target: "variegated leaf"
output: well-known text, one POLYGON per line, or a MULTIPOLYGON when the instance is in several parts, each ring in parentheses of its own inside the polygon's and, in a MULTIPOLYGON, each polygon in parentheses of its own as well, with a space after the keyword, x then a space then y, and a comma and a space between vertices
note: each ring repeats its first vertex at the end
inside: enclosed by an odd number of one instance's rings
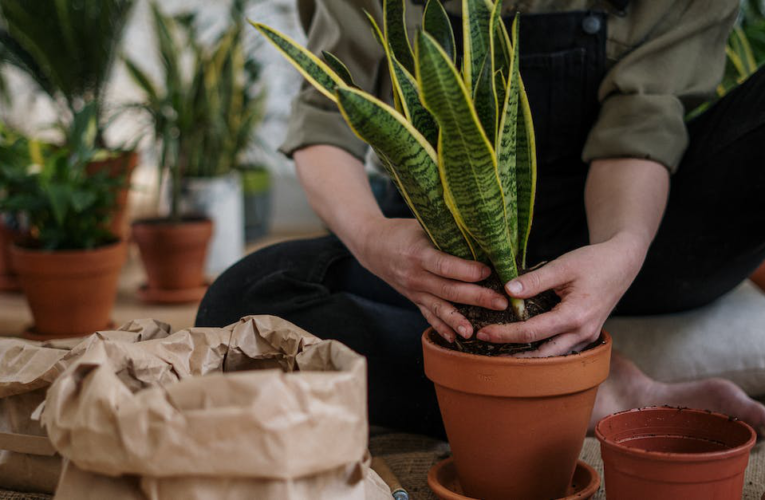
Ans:
POLYGON ((494 86, 495 82, 494 75, 492 69, 492 59, 489 53, 484 60, 480 75, 473 93, 473 100, 476 111, 483 129, 493 146, 497 136, 497 97, 494 86))
POLYGON ((360 88, 355 82, 349 70, 346 65, 330 52, 326 51, 322 51, 322 54, 328 66, 343 80, 346 85, 356 88, 360 88))
POLYGON ((479 122, 467 88, 446 53, 430 35, 420 32, 417 39, 417 77, 424 105, 431 111, 439 126, 440 132, 438 153, 439 165, 446 202, 458 223, 480 246, 487 255, 503 283, 518 276, 507 225, 502 187, 498 174, 495 153, 479 122))
POLYGON ((493 5, 489 0, 462 0, 463 40, 463 76, 465 85, 471 93, 477 83, 486 54, 490 52, 490 28, 493 5))
POLYGON ((402 115, 383 102, 361 91, 346 88, 337 90, 339 107, 349 125, 360 138, 372 146, 380 157, 408 205, 437 248, 452 255, 471 260, 476 257, 444 201, 443 189, 440 181, 436 152, 402 115))
POLYGON ((440 0, 428 0, 423 15, 423 29, 435 39, 436 39, 444 50, 451 58, 454 63, 456 60, 456 43, 454 34, 449 17, 440 0))
POLYGON ((383 31, 385 39, 392 49, 394 55, 410 73, 414 73, 414 61, 406 27, 406 0, 383 0, 383 31))

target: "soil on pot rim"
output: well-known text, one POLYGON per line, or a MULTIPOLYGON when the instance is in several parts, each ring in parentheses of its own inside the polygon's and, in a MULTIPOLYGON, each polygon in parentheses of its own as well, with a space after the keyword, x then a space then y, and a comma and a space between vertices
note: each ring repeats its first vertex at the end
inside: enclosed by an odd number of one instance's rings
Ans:
MULTIPOLYGON (((458 336, 452 345, 439 337, 436 343, 445 347, 465 353, 492 356, 511 355, 524 352, 536 350, 544 341, 529 343, 507 343, 503 344, 487 342, 478 339, 474 336, 469 339, 463 339, 458 336)), ((510 307, 502 311, 491 310, 471 305, 456 304, 457 309, 472 325, 475 332, 486 326, 494 324, 506 324, 521 321, 514 313, 510 307)), ((550 311, 560 302, 560 298, 551 289, 524 301, 530 318, 550 311)), ((510 300, 499 277, 494 272, 490 277, 478 284, 504 295, 510 300)))

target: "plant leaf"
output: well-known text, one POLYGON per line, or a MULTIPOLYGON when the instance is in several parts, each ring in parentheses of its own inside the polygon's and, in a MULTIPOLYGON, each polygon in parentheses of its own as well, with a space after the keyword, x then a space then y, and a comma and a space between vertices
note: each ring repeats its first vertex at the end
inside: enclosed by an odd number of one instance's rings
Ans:
POLYGON ((494 86, 495 82, 491 55, 488 53, 484 60, 480 75, 474 90, 473 96, 473 100, 478 117, 485 133, 487 137, 493 145, 495 143, 497 135, 497 107, 498 109, 497 97, 494 86))
POLYGON ((454 63, 456 60, 456 43, 455 38, 449 17, 440 0, 428 0, 423 16, 423 29, 435 39, 436 39, 444 50, 451 58, 454 63))
POLYGON ((304 77, 311 84, 323 94, 333 101, 337 100, 335 92, 338 87, 345 87, 345 82, 331 68, 312 53, 304 48, 291 38, 263 24, 250 21, 252 25, 268 39, 304 77))
POLYGON ((385 40, 390 46, 394 55, 410 73, 414 74, 414 61, 406 27, 406 0, 383 0, 383 31, 385 40))
POLYGON ((439 166, 446 202, 458 223, 480 246, 491 261, 501 280, 507 282, 518 275, 509 234, 502 187, 498 174, 495 153, 483 130, 469 96, 468 89, 446 53, 430 35, 420 32, 417 39, 417 77, 425 106, 432 112, 440 127, 439 148, 439 166))
POLYGON ((343 81, 347 85, 351 87, 360 88, 355 82, 349 70, 346 65, 330 52, 326 51, 322 51, 322 54, 326 63, 343 81))
POLYGON ((464 43, 463 66, 463 74, 465 85, 471 93, 477 83, 486 54, 490 52, 490 43, 491 37, 490 24, 493 5, 487 0, 462 0, 463 32, 464 43))
POLYGON ((383 102, 359 90, 340 87, 337 91, 339 108, 349 125, 360 138, 372 146, 382 161, 411 210, 438 249, 461 258, 472 259, 476 257, 445 203, 437 163, 437 154, 424 137, 415 130, 402 115, 383 102))

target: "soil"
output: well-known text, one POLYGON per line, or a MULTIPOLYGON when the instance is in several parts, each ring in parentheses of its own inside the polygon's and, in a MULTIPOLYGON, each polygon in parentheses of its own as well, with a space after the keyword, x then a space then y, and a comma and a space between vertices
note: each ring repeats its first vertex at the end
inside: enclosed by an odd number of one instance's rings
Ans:
MULTIPOLYGON (((490 356, 510 355, 523 352, 536 350, 544 341, 518 344, 514 343, 508 343, 502 344, 483 341, 476 338, 464 339, 458 336, 454 343, 450 344, 445 341, 440 345, 462 352, 490 356)), ((475 332, 486 326, 493 324, 506 324, 521 321, 510 307, 502 311, 485 309, 477 306, 457 304, 457 308, 471 323, 475 332)), ((525 301, 526 309, 530 318, 551 310, 560 302, 560 298, 551 290, 542 293, 525 301)), ((510 300, 497 274, 493 274, 480 284, 504 295, 510 300)))

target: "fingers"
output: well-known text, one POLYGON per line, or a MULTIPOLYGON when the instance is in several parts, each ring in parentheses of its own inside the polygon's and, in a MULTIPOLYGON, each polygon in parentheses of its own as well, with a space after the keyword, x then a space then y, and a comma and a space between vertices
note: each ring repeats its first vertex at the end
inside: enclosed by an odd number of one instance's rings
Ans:
MULTIPOLYGON (((520 353, 514 356, 521 358, 547 357, 564 355, 576 350, 581 349, 581 338, 578 334, 569 333, 556 336, 552 338, 540 346, 537 350, 520 353)), ((584 346, 588 345, 591 342, 587 342, 584 346)))
POLYGON ((538 315, 526 321, 499 325, 490 325, 483 328, 477 334, 477 339, 498 343, 529 343, 539 341, 561 334, 577 331, 585 324, 586 319, 583 314, 579 313, 580 309, 560 307, 560 305, 549 312, 538 315))
POLYGON ((530 298, 548 290, 554 289, 570 281, 571 277, 565 264, 561 259, 548 263, 548 264, 536 270, 520 276, 504 285, 507 292, 511 297, 520 298, 530 298))
POLYGON ((425 318, 442 337, 452 342, 456 333, 465 338, 470 338, 473 333, 473 328, 469 321, 457 310, 455 306, 448 302, 432 295, 423 294, 418 298, 417 302, 425 318))
POLYGON ((460 304, 473 305, 488 309, 501 310, 506 310, 509 304, 507 298, 492 290, 478 285, 440 278, 431 274, 422 276, 418 287, 425 292, 447 301, 460 304))
POLYGON ((489 267, 481 263, 473 261, 461 259, 433 249, 429 250, 421 254, 421 264, 424 269, 438 276, 466 282, 477 282, 490 277, 491 271, 489 267))

